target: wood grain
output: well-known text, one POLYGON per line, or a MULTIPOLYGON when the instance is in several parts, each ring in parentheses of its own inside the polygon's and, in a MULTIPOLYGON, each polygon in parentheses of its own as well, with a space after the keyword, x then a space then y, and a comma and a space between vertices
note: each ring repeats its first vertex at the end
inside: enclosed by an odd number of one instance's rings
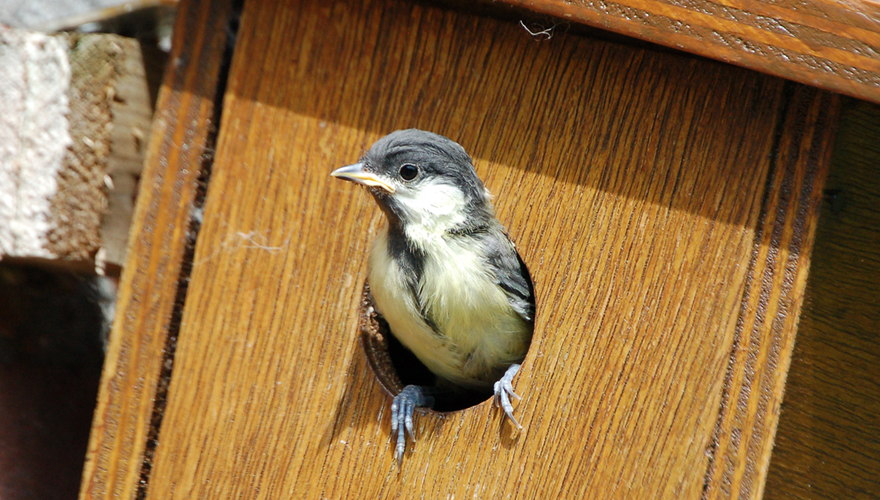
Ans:
POLYGON ((79 498, 133 498, 140 483, 145 451, 150 446, 151 426, 156 426, 154 404, 164 383, 161 370, 171 361, 166 351, 177 327, 173 323, 175 304, 186 277, 184 271, 185 255, 192 228, 190 222, 214 112, 214 99, 225 41, 225 29, 229 7, 226 1, 184 3, 179 10, 171 61, 159 98, 132 225, 128 256, 120 282, 116 316, 107 352, 79 498))
POLYGON ((828 124, 836 122, 839 105, 837 95, 817 94, 806 87, 796 87, 780 126, 782 133, 774 153, 776 165, 769 183, 749 270, 725 380, 721 412, 711 452, 714 457, 707 474, 703 498, 761 498, 766 475, 804 292, 823 185, 832 150, 828 124))
POLYGON ((394 0, 324 4, 292 1, 247 3, 229 82, 203 227, 199 236, 148 498, 375 498, 379 497, 688 498, 760 495, 809 259, 817 203, 837 102, 828 94, 730 66, 573 36, 537 43, 517 25, 394 0), (488 402, 454 414, 419 414, 416 445, 398 471, 389 437, 389 404, 358 346, 358 309, 369 242, 382 220, 365 193, 328 177, 332 168, 354 161, 378 136, 409 125, 430 129, 459 140, 469 150, 534 278, 538 303, 536 338, 514 386, 526 396, 514 410, 526 430, 513 432, 488 402))
POLYGON ((736 0, 504 0, 508 3, 575 22, 605 29, 655 43, 875 102, 880 102, 880 5, 868 0, 833 1, 829 0, 782 1, 736 0))
POLYGON ((106 211, 101 220, 101 241, 107 263, 120 269, 124 263, 138 183, 143 171, 144 157, 148 144, 153 114, 153 106, 146 74, 148 70, 145 64, 144 51, 149 52, 136 39, 113 36, 122 48, 122 56, 119 65, 119 77, 114 96, 108 97, 111 101, 110 108, 114 122, 110 135, 111 144, 108 161, 108 174, 112 180, 112 189, 108 190, 106 211))
POLYGON ((880 202, 880 141, 880 106, 850 99, 842 109, 840 130, 826 188, 827 197, 822 209, 804 307, 780 418, 779 428, 768 477, 765 498, 862 499, 880 498, 880 384, 880 344, 876 341, 880 326, 880 257, 880 202))

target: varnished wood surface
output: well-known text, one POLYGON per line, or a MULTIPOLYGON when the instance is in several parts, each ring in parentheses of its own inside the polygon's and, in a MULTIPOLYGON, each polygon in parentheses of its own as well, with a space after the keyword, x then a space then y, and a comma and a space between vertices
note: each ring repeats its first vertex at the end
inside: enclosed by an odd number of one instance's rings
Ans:
MULTIPOLYGON (((760 497, 805 280, 818 201, 837 104, 828 94, 730 66, 566 35, 537 44, 519 25, 392 0, 373 2, 248 2, 230 75, 202 232, 199 236, 153 471, 145 488, 148 498, 395 498, 399 497, 638 498, 760 497), (327 176, 333 168, 354 161, 378 136, 412 125, 456 138, 469 150, 533 276, 539 305, 535 341, 514 386, 525 396, 514 409, 526 429, 514 432, 488 403, 458 413, 418 415, 416 445, 397 470, 389 436, 389 399, 378 386, 357 343, 359 302, 369 242, 382 220, 366 194, 327 176)), ((117 320, 117 338, 132 334, 130 313, 117 320)), ((131 314, 158 315, 143 304, 131 314)), ((112 462, 114 444, 98 453, 112 462)))
POLYGON ((163 367, 170 361, 166 356, 169 336, 176 334, 172 319, 183 269, 197 184, 214 115, 214 100, 221 59, 225 45, 226 2, 215 1, 208 7, 197 2, 185 2, 179 9, 171 60, 157 106, 132 226, 127 260, 120 281, 115 320, 107 352, 79 498, 134 498, 142 477, 144 457, 160 414, 154 413, 154 403, 166 381, 162 374, 163 367))
MULTIPOLYGON (((876 102, 880 102, 880 5, 868 0, 837 1, 821 0, 791 1, 728 0, 504 0, 511 4, 663 45, 876 102)), ((548 22, 544 28, 564 30, 565 26, 548 22)))
POLYGON ((795 347, 765 494, 767 500, 791 498, 834 499, 880 499, 880 348, 877 337, 880 328, 880 174, 880 106, 851 100, 844 107, 819 225, 802 318, 795 347))
POLYGON ((703 498, 760 498, 762 494, 802 302, 824 180, 830 160, 829 123, 836 123, 839 104, 837 96, 826 94, 816 95, 812 88, 790 87, 790 100, 779 126, 782 133, 774 151, 775 167, 772 171, 756 237, 757 241, 746 280, 741 312, 736 326, 725 379, 721 411, 711 449, 714 458, 707 473, 703 498))

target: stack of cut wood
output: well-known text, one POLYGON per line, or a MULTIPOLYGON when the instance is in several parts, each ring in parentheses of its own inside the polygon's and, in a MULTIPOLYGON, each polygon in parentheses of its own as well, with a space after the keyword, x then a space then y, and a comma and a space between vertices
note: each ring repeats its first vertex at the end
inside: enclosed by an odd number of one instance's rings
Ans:
POLYGON ((75 270, 104 269, 105 264, 121 265, 124 259, 128 229, 136 186, 143 160, 143 146, 150 127, 152 113, 139 42, 133 39, 107 34, 67 34, 51 35, 0 27, 0 199, 0 260, 7 259, 58 265, 75 270))

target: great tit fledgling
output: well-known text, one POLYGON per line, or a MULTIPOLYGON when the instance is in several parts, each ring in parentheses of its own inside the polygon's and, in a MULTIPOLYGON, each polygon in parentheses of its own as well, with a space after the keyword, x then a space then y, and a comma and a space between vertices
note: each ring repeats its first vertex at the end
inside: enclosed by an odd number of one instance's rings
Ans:
POLYGON ((494 393, 496 402, 516 426, 509 397, 518 398, 511 385, 529 346, 533 329, 534 301, 528 271, 495 215, 490 194, 477 176, 470 157, 460 145, 446 137, 415 129, 396 131, 378 140, 358 163, 335 170, 331 175, 366 186, 387 217, 387 224, 375 240, 370 255, 368 277, 377 311, 385 318, 392 334, 437 377, 437 387, 407 385, 392 403, 392 433, 397 433, 396 454, 399 462, 405 450, 405 430, 413 437, 412 422, 415 407, 433 407, 435 392, 457 388, 494 393))

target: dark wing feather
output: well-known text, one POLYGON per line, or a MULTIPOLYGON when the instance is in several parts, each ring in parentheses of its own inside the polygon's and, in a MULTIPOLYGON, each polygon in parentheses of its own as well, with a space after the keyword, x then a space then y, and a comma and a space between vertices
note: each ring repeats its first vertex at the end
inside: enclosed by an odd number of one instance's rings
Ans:
POLYGON ((502 232, 487 232, 482 240, 486 250, 486 260, 488 268, 494 275, 500 288, 504 291, 511 305, 518 314, 528 323, 533 322, 535 309, 532 285, 528 270, 512 244, 502 232))

